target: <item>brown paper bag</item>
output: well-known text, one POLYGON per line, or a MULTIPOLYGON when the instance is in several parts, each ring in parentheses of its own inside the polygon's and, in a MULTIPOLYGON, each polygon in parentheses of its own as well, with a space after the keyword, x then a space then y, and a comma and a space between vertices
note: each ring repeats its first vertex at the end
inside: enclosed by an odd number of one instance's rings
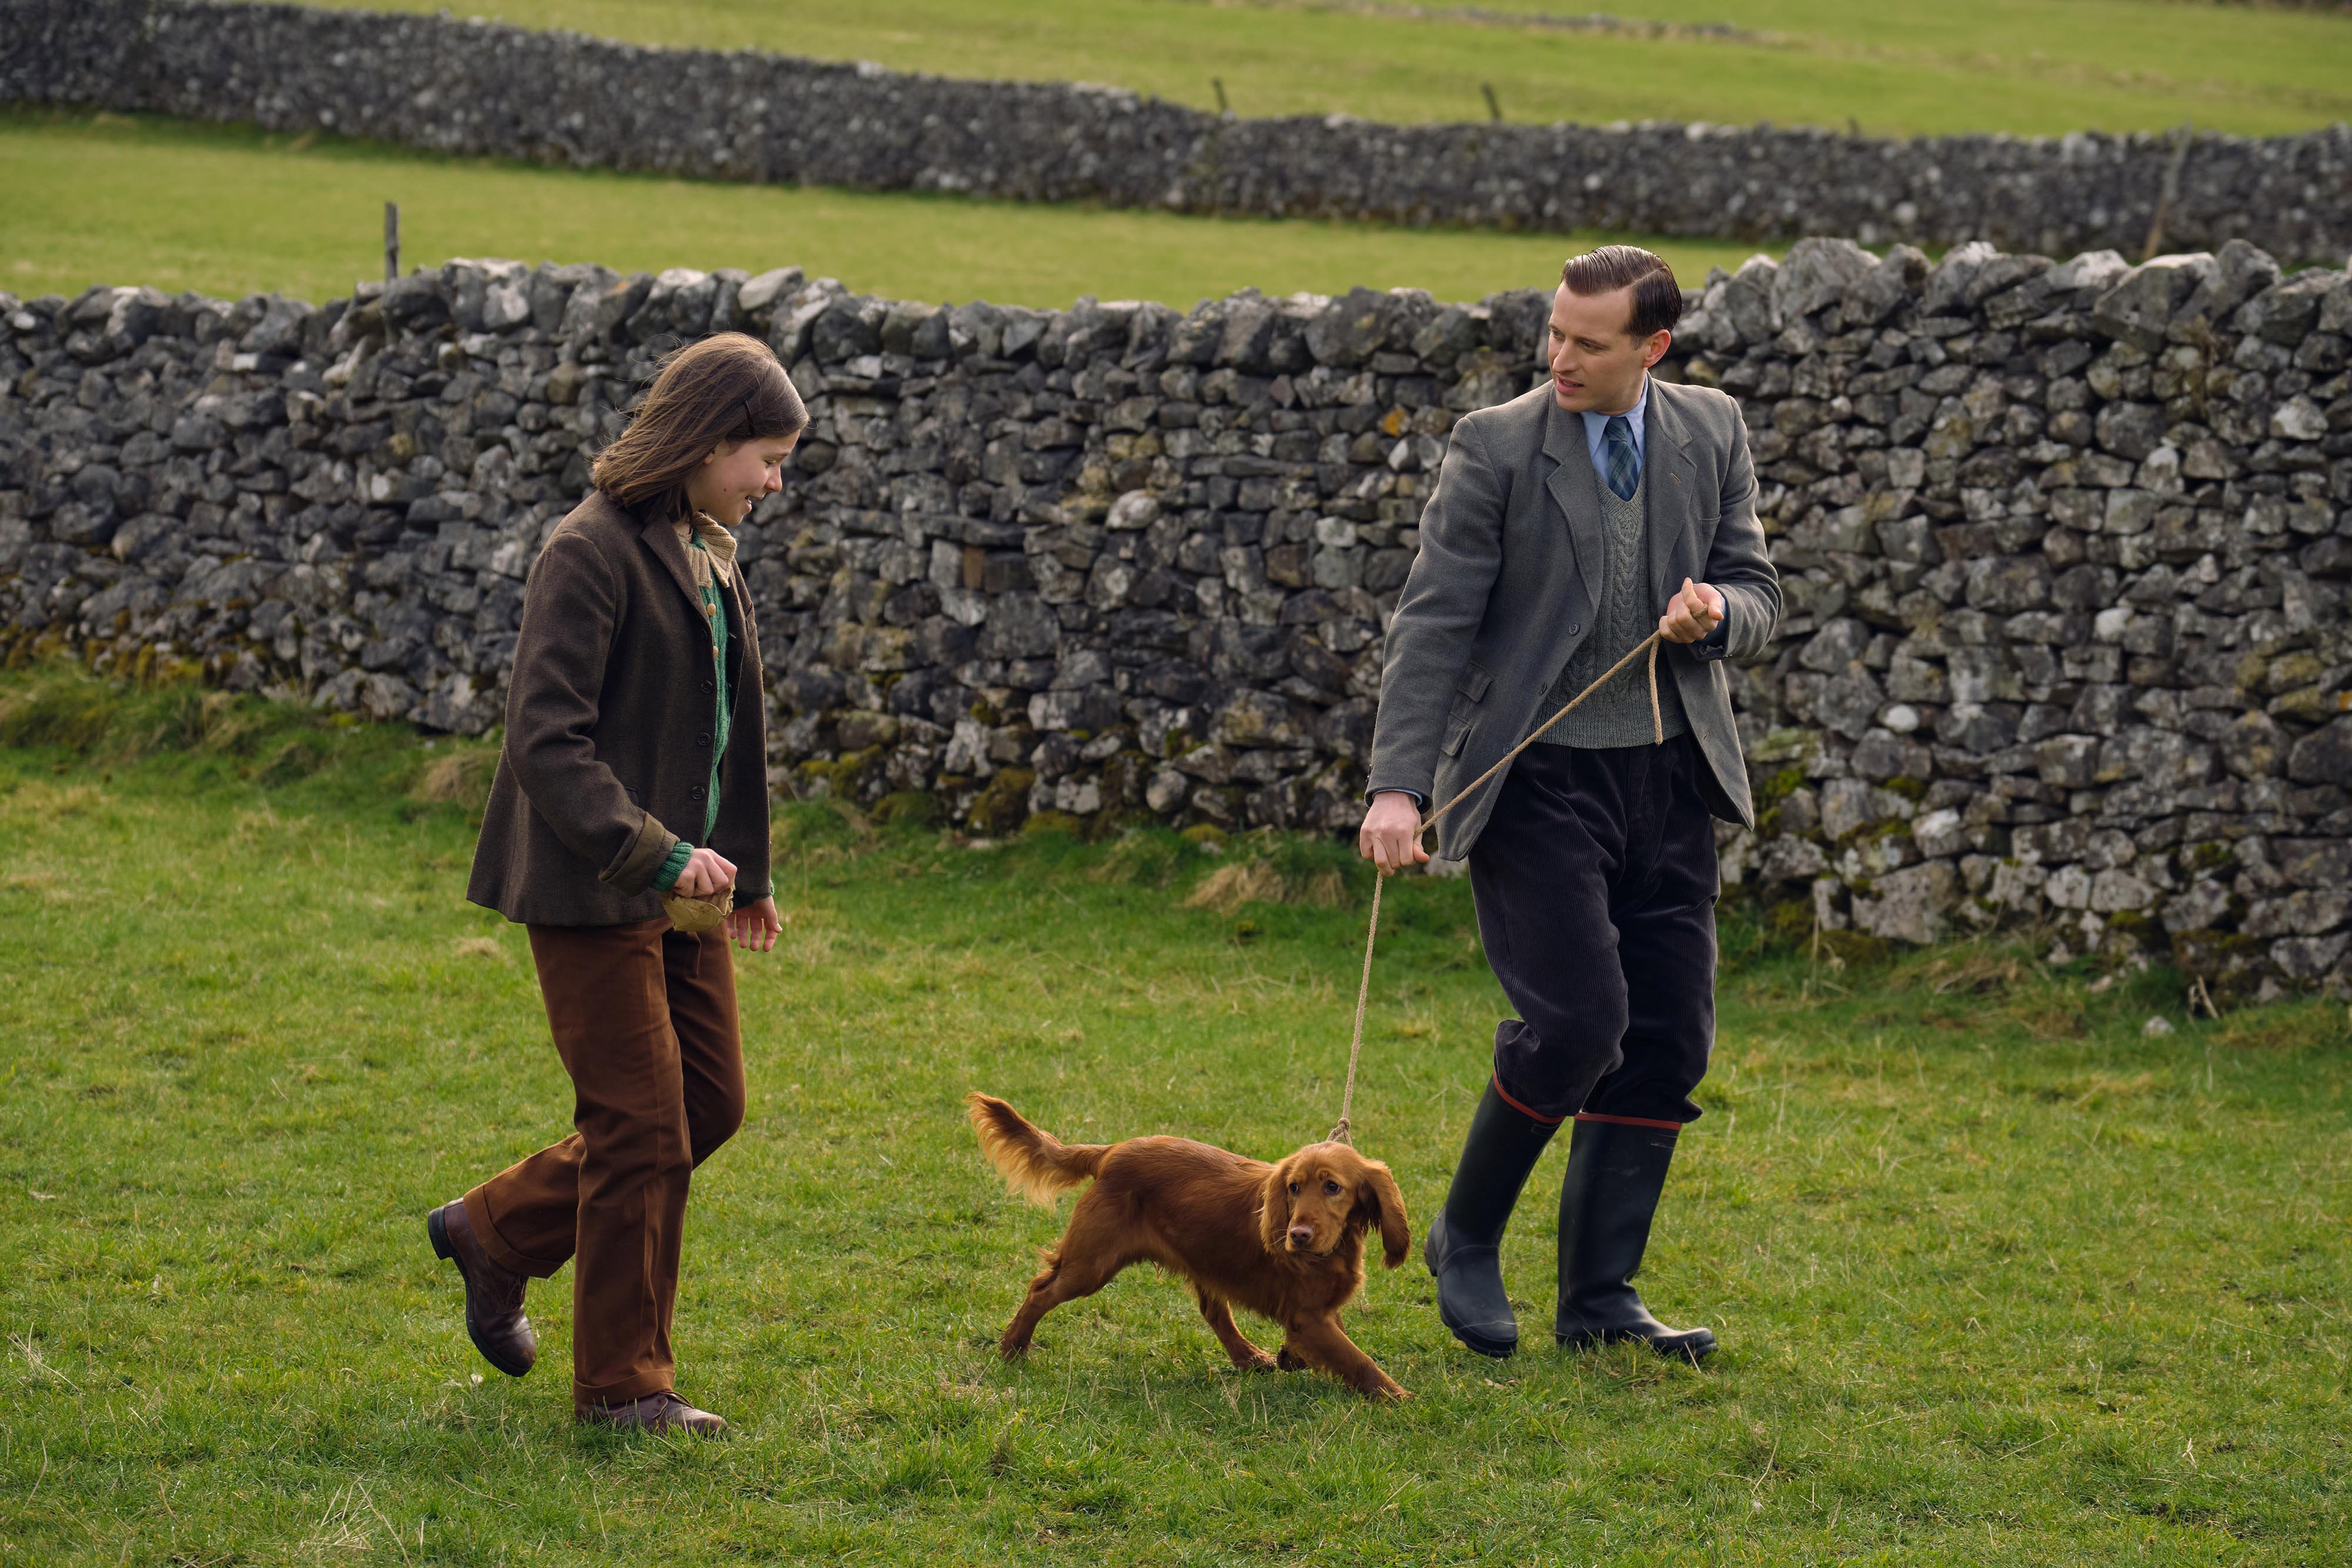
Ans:
POLYGON ((675 929, 684 934, 699 935, 718 927, 732 910, 732 890, 730 886, 705 898, 695 898, 671 892, 661 894, 662 904, 675 929))

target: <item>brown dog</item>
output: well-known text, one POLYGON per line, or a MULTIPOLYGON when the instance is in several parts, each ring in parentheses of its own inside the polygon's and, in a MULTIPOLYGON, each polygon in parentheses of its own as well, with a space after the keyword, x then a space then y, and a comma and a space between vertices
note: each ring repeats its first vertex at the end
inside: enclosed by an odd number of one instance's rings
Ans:
POLYGON ((1275 1166, 1170 1135, 1139 1137, 1110 1145, 1066 1145, 1024 1120, 1003 1101, 976 1092, 966 1098, 985 1155, 1012 1188, 1045 1207, 1062 1191, 1094 1178, 999 1343, 1007 1359, 1026 1354, 1037 1322, 1055 1305, 1096 1292, 1129 1264, 1149 1260, 1185 1277, 1193 1286, 1202 1315, 1238 1369, 1318 1367, 1370 1396, 1402 1398, 1406 1393, 1343 1333, 1337 1315, 1364 1282, 1363 1241, 1367 1229, 1379 1227, 1387 1267, 1397 1268, 1410 1247, 1406 1209, 1388 1167, 1337 1143, 1310 1144, 1275 1166), (1286 1336, 1278 1356, 1269 1355, 1241 1334, 1231 1313, 1235 1304, 1279 1323, 1286 1336))

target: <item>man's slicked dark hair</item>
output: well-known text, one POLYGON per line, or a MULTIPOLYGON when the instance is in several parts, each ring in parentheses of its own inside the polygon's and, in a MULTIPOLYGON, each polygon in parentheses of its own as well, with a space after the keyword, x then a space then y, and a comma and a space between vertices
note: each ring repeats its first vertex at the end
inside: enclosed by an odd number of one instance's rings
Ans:
POLYGON ((1565 262, 1560 281, 1571 293, 1587 298, 1632 287, 1633 305, 1626 330, 1637 343, 1660 330, 1672 331, 1684 309, 1683 295, 1668 264, 1655 254, 1636 246, 1617 244, 1601 246, 1565 262))

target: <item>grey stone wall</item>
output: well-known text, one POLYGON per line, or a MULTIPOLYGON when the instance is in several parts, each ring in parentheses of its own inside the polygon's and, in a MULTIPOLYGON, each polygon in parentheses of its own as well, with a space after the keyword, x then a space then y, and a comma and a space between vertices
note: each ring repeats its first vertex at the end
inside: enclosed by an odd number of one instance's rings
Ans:
MULTIPOLYGON (((777 785, 866 800, 926 790, 971 831, 1011 831, 1033 815, 1347 831, 1356 822, 1385 628, 1453 422, 1532 385, 1548 295, 1529 289, 1461 307, 1411 291, 1034 309, 873 299, 788 268, 758 277, 457 261, 318 308, 271 296, 226 302, 126 287, 0 304, 0 636, 11 662, 62 652, 126 674, 163 666, 469 735, 497 723, 526 570, 660 350, 695 334, 736 327, 774 344, 814 412, 788 484, 740 531, 768 656, 777 785)), ((2281 269, 2246 245, 2130 267, 2110 252, 2058 262, 1964 246, 1930 268, 1917 251, 1812 240, 1699 287, 1664 373, 1726 387, 1744 402, 1789 612, 1776 648, 1733 676, 1764 827, 1724 835, 1725 875, 1792 933, 1917 941, 2010 921, 2050 926, 2063 947, 2169 954, 2223 988, 2352 982, 2352 646, 2344 609, 2352 551, 2352 277, 2281 269)))
MULTIPOLYGON (((1651 122, 1630 126, 1383 125, 1346 117, 1231 120, 1129 93, 1079 85, 957 80, 753 53, 675 51, 430 16, 168 0, 12 0, 0 45, 0 99, 90 105, 351 134, 446 151, 709 177, 1230 213, 1550 230, 1597 227, 1661 235, 1749 239, 1831 234, 1940 246, 1975 239, 2054 254, 2106 246, 2139 253, 2174 152, 2165 137, 2082 132, 2056 139, 1975 136, 1882 141, 1814 130, 1651 122)), ((2245 239, 2284 257, 2342 262, 2352 246, 2352 130, 2267 140, 2200 134, 2188 151, 2163 230, 2177 249, 2245 239)))

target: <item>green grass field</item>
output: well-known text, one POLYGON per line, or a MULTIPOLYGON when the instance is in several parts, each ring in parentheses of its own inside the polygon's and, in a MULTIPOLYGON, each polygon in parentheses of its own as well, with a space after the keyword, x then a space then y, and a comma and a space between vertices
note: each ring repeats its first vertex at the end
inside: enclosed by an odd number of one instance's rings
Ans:
MULTIPOLYGON (((1850 119, 1871 134, 2168 129, 2189 119, 2210 129, 2274 135, 2352 118, 2352 18, 2318 10, 2137 0, 1668 0, 1596 7, 1584 0, 1482 0, 1485 10, 1583 14, 1597 8, 1646 20, 1732 24, 1763 37, 1754 42, 1602 35, 1378 15, 1382 5, 1296 0, 866 0, 846 6, 820 0, 455 0, 455 12, 663 45, 759 48, 963 76, 1106 81, 1210 109, 1219 78, 1236 113, 1255 116, 1339 110, 1402 122, 1485 119, 1481 83, 1492 84, 1508 119, 1535 121, 1657 118, 1846 127, 1850 119)), ((447 0, 328 0, 380 9, 439 10, 447 0)))
MULTIPOLYGON (((1419 1264, 1371 1280, 1349 1327, 1415 1398, 1384 1410, 1308 1375, 1233 1374, 1181 1288, 1141 1270, 1048 1319, 1029 1365, 1003 1367, 990 1347, 1058 1219, 1007 1197, 979 1160, 957 1100, 979 1085, 1074 1138, 1174 1130, 1266 1156, 1321 1134, 1336 1112, 1366 884, 1349 870, 1341 903, 1183 908, 1212 867, 1264 852, 1305 890, 1349 864, 1337 846, 1234 844, 1218 859, 1157 833, 1102 845, 1043 834, 989 850, 797 806, 778 816, 784 943, 741 964, 751 1120, 698 1180, 677 1331, 684 1390, 738 1423, 726 1444, 617 1439, 569 1421, 567 1275, 533 1295, 547 1364, 520 1383, 487 1372, 463 1338, 454 1274, 425 1245, 423 1211, 562 1130, 570 1095, 547 1040, 522 935, 460 896, 473 837, 465 809, 417 798, 452 745, 182 687, 125 695, 74 676, 16 672, 0 688, 0 1563, 2324 1563, 2350 1538, 2352 1041, 2342 1005, 2311 1000, 2189 1023, 2162 972, 2094 986, 1999 945, 1954 947, 1874 971, 1817 971, 1728 925, 1719 1049, 1643 1282, 1663 1312, 1715 1325, 1727 1347, 1702 1373, 1624 1353, 1471 1358, 1437 1325, 1419 1264)), ((1361 1146, 1394 1166, 1419 1229, 1440 1197, 1497 1009, 1462 883, 1409 879, 1390 896, 1357 1109, 1361 1146)), ((1532 1327, 1547 1313, 1557 1152, 1540 1166, 1505 1262, 1532 1327)))
MULTIPOLYGON (((1433 231, 1336 223, 1205 219, 1162 214, 696 182, 444 157, 358 141, 265 135, 252 129, 0 108, 0 288, 25 298, 104 284, 141 284, 230 298, 275 289, 320 302, 382 271, 382 203, 402 203, 405 262, 432 265, 455 255, 600 262, 624 269, 798 265, 865 291, 919 299, 1066 306, 1082 294, 1190 303, 1254 284, 1270 294, 1410 285, 1451 300, 1556 281, 1564 256, 1613 236, 1433 231)), ((1694 282, 1715 264, 1736 267, 1754 246, 1649 240, 1694 282)))

